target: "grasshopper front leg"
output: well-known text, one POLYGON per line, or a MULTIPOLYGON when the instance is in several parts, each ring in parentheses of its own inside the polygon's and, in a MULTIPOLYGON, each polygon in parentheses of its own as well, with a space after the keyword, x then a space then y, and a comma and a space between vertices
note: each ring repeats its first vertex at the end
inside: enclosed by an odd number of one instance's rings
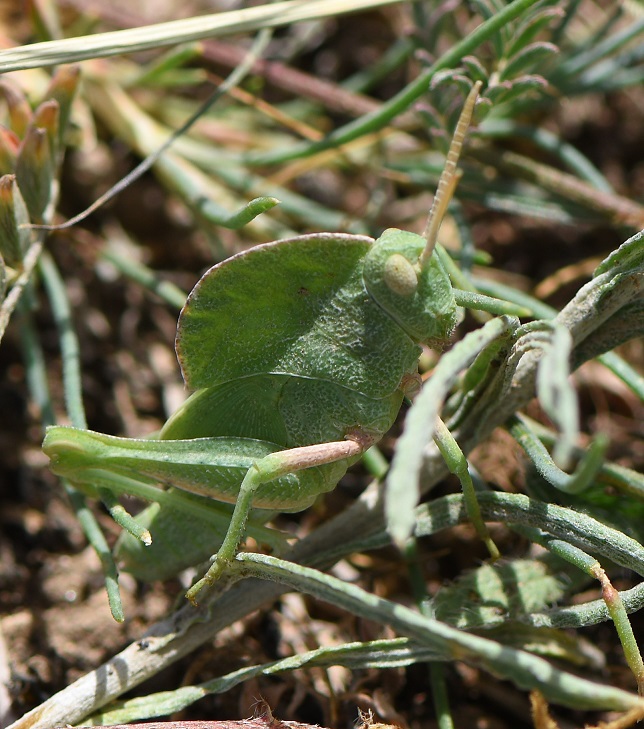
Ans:
POLYGON ((223 574, 230 563, 234 560, 245 529, 247 519, 252 506, 254 494, 261 485, 282 476, 316 466, 321 466, 345 459, 359 456, 372 445, 375 439, 361 431, 348 435, 346 440, 300 447, 276 452, 255 461, 248 470, 241 484, 238 496, 230 523, 222 544, 206 574, 187 591, 186 596, 193 605, 197 604, 197 596, 205 587, 213 585, 223 574))

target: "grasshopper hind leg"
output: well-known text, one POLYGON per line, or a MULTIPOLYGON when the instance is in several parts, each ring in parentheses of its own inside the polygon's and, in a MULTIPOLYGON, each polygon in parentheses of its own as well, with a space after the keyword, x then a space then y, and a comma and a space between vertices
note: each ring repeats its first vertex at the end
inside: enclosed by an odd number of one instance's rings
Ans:
POLYGON ((241 484, 238 496, 230 523, 222 544, 206 574, 187 591, 186 597, 193 605, 197 605, 197 597, 204 588, 212 585, 221 578, 235 558, 243 535, 255 492, 261 485, 286 474, 359 456, 373 444, 374 439, 367 435, 353 433, 346 440, 300 447, 276 452, 255 461, 248 470, 241 484))

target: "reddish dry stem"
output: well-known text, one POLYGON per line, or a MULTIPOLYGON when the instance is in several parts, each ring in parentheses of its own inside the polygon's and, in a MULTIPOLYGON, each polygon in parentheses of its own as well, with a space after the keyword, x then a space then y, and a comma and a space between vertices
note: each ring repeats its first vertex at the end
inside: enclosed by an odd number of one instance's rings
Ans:
POLYGON ((327 729, 319 726, 290 721, 281 721, 274 718, 271 713, 270 717, 263 716, 250 719, 217 721, 179 721, 127 724, 107 726, 103 729, 327 729))

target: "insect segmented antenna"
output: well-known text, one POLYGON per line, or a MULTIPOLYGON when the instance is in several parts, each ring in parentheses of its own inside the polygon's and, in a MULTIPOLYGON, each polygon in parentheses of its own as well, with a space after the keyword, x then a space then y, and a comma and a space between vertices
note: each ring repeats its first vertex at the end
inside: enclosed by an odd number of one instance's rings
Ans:
POLYGON ((482 83, 477 81, 469 93, 462 110, 452 139, 443 170, 440 176, 435 196, 428 217, 423 235, 427 242, 427 244, 420 257, 419 262, 422 268, 432 256, 436 243, 439 229, 448 206, 460 177, 457 167, 465 137, 471 121, 475 105, 481 89, 482 83))

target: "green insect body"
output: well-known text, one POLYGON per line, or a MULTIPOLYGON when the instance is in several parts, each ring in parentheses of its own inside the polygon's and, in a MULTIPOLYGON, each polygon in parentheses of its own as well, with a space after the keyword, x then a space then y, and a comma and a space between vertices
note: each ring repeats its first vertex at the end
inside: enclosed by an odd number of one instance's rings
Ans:
MULTIPOLYGON (((153 547, 145 548, 125 533, 117 553, 134 573, 149 579, 168 576, 208 556, 208 526, 223 516, 225 533, 207 574, 187 591, 193 603, 201 588, 217 580, 236 555, 244 533, 274 544, 274 532, 259 525, 268 517, 266 510, 298 511, 309 506, 319 494, 334 488, 349 466, 393 426, 404 396, 415 394, 419 387, 418 360, 424 344, 440 347, 452 334, 459 312, 449 276, 434 251, 438 230, 457 180, 457 161, 482 83, 476 82, 469 93, 454 134, 423 236, 389 228, 376 241, 365 236, 325 233, 307 235, 258 246, 214 266, 198 282, 183 308, 178 324, 176 350, 186 385, 195 391, 167 422, 155 440, 128 440, 65 427, 49 428, 43 446, 55 471, 90 493, 130 494, 156 502, 137 517, 138 524, 114 509, 114 514, 132 534, 145 541, 142 525, 153 533, 153 547), (171 486, 167 492, 155 487, 157 482, 171 486)), ((459 293, 459 304, 497 311, 497 304, 459 293)))
POLYGON ((179 320, 176 347, 186 385, 196 391, 165 425, 160 437, 171 439, 226 435, 267 440, 288 448, 341 440, 357 430, 379 439, 391 426, 402 403, 404 381, 416 372, 421 342, 445 342, 455 325, 456 311, 451 284, 439 261, 435 258, 419 278, 415 292, 399 294, 390 287, 386 261, 393 255, 405 257, 413 266, 424 246, 424 239, 413 234, 388 229, 375 243, 369 238, 349 235, 315 234, 258 246, 210 269, 193 290, 179 320))
MULTIPOLYGON (((235 503, 244 474, 265 456, 308 446, 357 439, 366 444, 379 440, 392 426, 405 394, 417 386, 417 366, 421 342, 435 345, 447 341, 456 323, 457 310, 450 281, 436 255, 421 270, 417 261, 427 242, 420 236, 390 228, 376 241, 364 236, 321 233, 260 245, 212 267, 195 286, 179 318, 176 347, 186 385, 195 391, 165 424, 156 440, 124 439, 60 426, 49 429, 43 448, 51 458, 53 470, 78 484, 91 481, 101 484, 101 472, 158 482, 224 502, 235 503)), ((323 464, 303 465, 260 484, 252 494, 252 508, 297 512, 309 506, 318 495, 334 488, 347 469, 359 456, 359 451, 346 458, 333 457, 323 464)), ((162 557, 154 549, 171 519, 165 510, 153 510, 154 518, 148 516, 154 547, 142 549, 129 534, 122 538, 119 553, 130 570, 147 578, 160 577, 196 561, 197 552, 189 550, 171 559, 162 557)), ((186 523, 187 528, 201 529, 192 516, 186 523)), ((212 547, 204 533, 205 548, 212 547)))

